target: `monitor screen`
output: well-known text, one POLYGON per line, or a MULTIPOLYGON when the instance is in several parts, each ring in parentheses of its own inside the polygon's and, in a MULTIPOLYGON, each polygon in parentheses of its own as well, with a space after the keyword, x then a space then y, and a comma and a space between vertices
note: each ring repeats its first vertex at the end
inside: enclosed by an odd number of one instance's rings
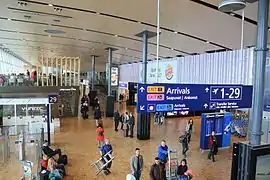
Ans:
POLYGON ((258 156, 257 158, 256 173, 256 178, 254 179, 259 180, 269 180, 270 178, 270 155, 266 155, 262 156, 258 156))

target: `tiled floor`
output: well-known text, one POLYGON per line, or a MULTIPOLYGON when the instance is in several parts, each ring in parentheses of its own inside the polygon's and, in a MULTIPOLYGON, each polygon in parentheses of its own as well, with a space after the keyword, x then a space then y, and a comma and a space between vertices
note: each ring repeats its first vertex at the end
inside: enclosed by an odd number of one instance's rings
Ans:
MULTIPOLYGON (((115 159, 111 169, 112 173, 108 176, 104 178, 103 173, 96 177, 94 168, 90 166, 90 163, 98 159, 99 155, 95 137, 95 122, 90 117, 88 120, 84 120, 75 118, 61 119, 61 129, 54 136, 55 146, 59 146, 68 156, 69 163, 67 169, 68 176, 65 179, 72 180, 93 180, 91 179, 101 180, 105 179, 112 180, 125 180, 125 176, 130 172, 129 160, 136 147, 139 147, 144 158, 145 163, 142 176, 142 180, 149 180, 149 170, 157 153, 157 147, 162 139, 166 140, 169 147, 180 150, 180 146, 177 140, 179 136, 184 129, 187 119, 188 118, 174 118, 166 120, 165 125, 160 127, 152 125, 151 130, 151 139, 147 141, 140 141, 135 138, 125 138, 122 131, 114 132, 112 118, 108 118, 104 119, 105 132, 105 136, 110 139, 114 150, 115 159)), ((199 118, 194 118, 195 124, 195 132, 192 138, 190 151, 188 153, 188 165, 196 174, 194 180, 230 180, 231 162, 231 155, 230 150, 220 150, 219 154, 216 158, 217 162, 213 163, 207 159, 207 152, 201 153, 199 147, 199 129, 200 125, 199 118)), ((126 111, 124 106, 119 108, 126 111)), ((179 161, 183 157, 179 154, 179 161)), ((134 111, 134 108, 130 108, 130 111, 134 111)))

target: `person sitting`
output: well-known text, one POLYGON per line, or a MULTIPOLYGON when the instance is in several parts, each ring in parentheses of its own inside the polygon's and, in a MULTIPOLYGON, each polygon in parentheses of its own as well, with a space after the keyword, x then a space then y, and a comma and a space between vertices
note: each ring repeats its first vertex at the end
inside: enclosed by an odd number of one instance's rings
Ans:
POLYGON ((188 173, 187 175, 188 168, 186 159, 183 159, 177 169, 177 174, 179 178, 179 180, 188 180, 188 173))
POLYGON ((43 153, 49 157, 50 159, 50 157, 54 157, 55 155, 59 155, 60 158, 61 154, 62 156, 61 149, 58 149, 54 150, 49 147, 48 142, 45 142, 42 147, 41 150, 42 148, 43 153))

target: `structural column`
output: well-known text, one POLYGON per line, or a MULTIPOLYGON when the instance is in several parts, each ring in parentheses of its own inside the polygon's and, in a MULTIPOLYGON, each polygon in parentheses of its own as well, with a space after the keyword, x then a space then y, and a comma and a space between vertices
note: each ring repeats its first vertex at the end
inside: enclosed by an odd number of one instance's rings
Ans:
POLYGON ((108 117, 112 117, 114 112, 114 98, 111 93, 112 89, 111 91, 111 77, 112 61, 112 52, 117 50, 117 49, 110 47, 109 47, 105 50, 108 50, 108 69, 107 67, 108 74, 107 72, 108 76, 107 78, 108 80, 108 93, 107 97, 106 112, 106 116, 108 117))
MULTIPOLYGON (((146 140, 150 139, 150 128, 151 124, 150 113, 137 113, 137 138, 140 140, 146 140)), ((143 38, 142 39, 143 47, 142 52, 143 52, 142 56, 142 60, 143 66, 142 65, 143 74, 142 83, 146 84, 147 82, 147 63, 148 45, 148 39, 156 36, 156 32, 144 31, 140 33, 135 36, 143 38)))
POLYGON ((93 91, 94 90, 95 82, 95 64, 96 56, 94 55, 92 55, 92 74, 91 83, 92 81, 91 86, 91 90, 93 91))
POLYGON ((87 72, 87 79, 90 80, 91 78, 91 89, 89 93, 90 105, 91 107, 93 104, 94 100, 97 95, 97 91, 94 89, 95 83, 95 65, 96 57, 98 56, 92 55, 92 73, 91 71, 92 76, 90 79, 90 72, 87 72))
POLYGON ((259 0, 258 3, 258 15, 257 38, 257 42, 255 51, 256 55, 255 64, 255 71, 253 91, 253 100, 251 126, 251 132, 250 143, 253 145, 259 145, 261 142, 262 128, 263 104, 265 79, 266 59, 266 54, 268 50, 267 48, 268 22, 269 4, 269 0, 259 0))

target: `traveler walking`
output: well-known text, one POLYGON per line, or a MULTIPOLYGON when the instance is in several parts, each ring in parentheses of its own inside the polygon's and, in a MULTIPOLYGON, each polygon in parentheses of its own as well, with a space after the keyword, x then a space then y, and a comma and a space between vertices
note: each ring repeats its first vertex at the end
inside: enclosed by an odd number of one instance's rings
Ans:
POLYGON ((136 180, 140 180, 141 175, 143 168, 143 157, 140 153, 140 149, 138 148, 136 148, 135 151, 135 155, 132 156, 130 162, 130 163, 132 174, 136 179, 136 180))
POLYGON ((121 130, 123 130, 124 122, 125 114, 123 112, 120 117, 120 122, 121 130))
POLYGON ((94 111, 94 118, 96 122, 96 126, 100 125, 99 124, 99 122, 101 118, 101 113, 100 108, 101 107, 97 106, 94 111))
POLYGON ((128 123, 130 131, 130 137, 133 138, 134 133, 135 119, 135 118, 131 112, 130 114, 128 123))
MULTIPOLYGON (((100 154, 102 157, 109 152, 110 152, 111 156, 112 155, 113 149, 110 143, 109 139, 105 139, 105 143, 100 149, 100 154)), ((104 169, 104 170, 107 174, 110 173, 110 169, 112 164, 112 160, 104 169)), ((109 162, 111 159, 107 154, 106 158, 109 162)), ((104 165, 106 163, 104 159, 103 161, 104 165)))
POLYGON ((118 109, 114 114, 114 118, 113 116, 115 125, 115 131, 118 131, 119 122, 120 118, 120 113, 119 115, 118 109))
POLYGON ((166 180, 165 165, 162 163, 161 162, 157 156, 155 159, 155 163, 151 166, 150 173, 150 180, 166 180))
POLYGON ((102 147, 104 142, 104 130, 101 124, 99 124, 96 130, 96 139, 98 144, 98 148, 102 147))
POLYGON ((208 155, 208 159, 211 159, 212 157, 212 161, 215 162, 215 156, 217 153, 218 149, 217 144, 217 140, 215 135, 215 131, 212 131, 212 133, 210 137, 209 138, 209 143, 208 145, 210 150, 209 151, 208 155))
POLYGON ((124 127, 124 137, 128 137, 129 133, 129 124, 128 126, 129 120, 129 116, 127 111, 126 114, 124 116, 124 123, 123 121, 124 127))
POLYGON ((179 137, 179 141, 182 145, 182 153, 185 158, 186 158, 187 155, 186 154, 189 149, 188 145, 188 141, 189 137, 190 136, 188 132, 185 132, 185 134, 179 137))
POLYGON ((186 129, 186 130, 189 134, 188 143, 190 142, 192 134, 194 130, 194 124, 192 119, 190 119, 187 124, 186 129))
POLYGON ((161 162, 165 164, 167 163, 168 157, 168 146, 166 145, 166 141, 164 140, 162 140, 161 144, 158 148, 158 157, 161 162))

